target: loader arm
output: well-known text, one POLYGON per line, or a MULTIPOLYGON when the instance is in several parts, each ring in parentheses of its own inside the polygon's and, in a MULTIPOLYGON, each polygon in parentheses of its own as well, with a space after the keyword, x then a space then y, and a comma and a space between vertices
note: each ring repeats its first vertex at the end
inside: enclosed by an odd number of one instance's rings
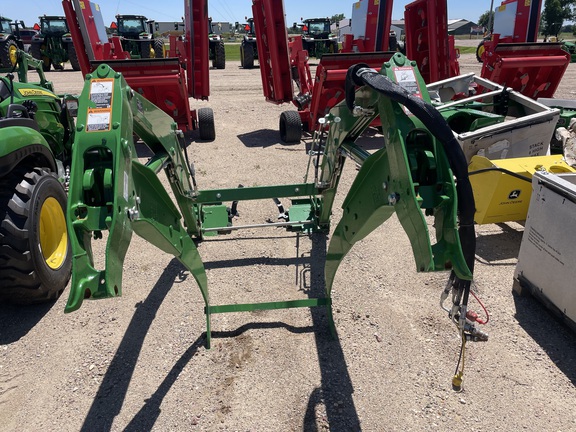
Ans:
POLYGON ((164 251, 177 257, 194 276, 207 302, 206 274, 191 236, 198 232, 198 224, 190 201, 192 190, 190 169, 181 149, 181 132, 170 117, 128 86, 121 74, 114 72, 108 65, 102 64, 91 74, 87 75, 80 100, 71 176, 67 215, 73 253, 73 270, 71 290, 65 312, 77 310, 85 298, 104 298, 122 295, 122 272, 125 255, 134 232, 164 251), (108 231, 105 269, 96 269, 90 240, 102 238, 104 231, 108 231), (133 133, 137 134, 155 154, 146 165, 139 162, 133 140, 133 133), (175 205, 156 175, 161 169, 166 172, 181 213, 175 205), (180 222, 183 217, 185 228, 180 222))

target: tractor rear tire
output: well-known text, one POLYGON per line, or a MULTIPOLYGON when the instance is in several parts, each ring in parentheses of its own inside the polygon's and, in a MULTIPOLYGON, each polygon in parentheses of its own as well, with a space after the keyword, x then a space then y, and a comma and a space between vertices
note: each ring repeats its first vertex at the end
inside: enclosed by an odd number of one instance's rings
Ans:
POLYGON ((226 61, 225 56, 225 48, 224 41, 220 40, 216 46, 215 50, 215 54, 213 64, 213 66, 217 68, 218 69, 225 69, 225 65, 226 61))
POLYGON ((160 38, 154 40, 154 45, 153 43, 154 49, 154 57, 157 58, 164 58, 164 40, 160 38))
POLYGON ((201 108, 197 110, 198 120, 198 124, 200 139, 203 141, 215 141, 215 127, 213 110, 210 108, 201 108))
POLYGON ((0 63, 2 67, 7 68, 11 68, 16 65, 17 61, 17 53, 18 47, 15 41, 10 39, 0 45, 0 63))
POLYGON ((245 69, 252 69, 254 66, 254 48, 252 44, 241 44, 241 66, 245 69))
POLYGON ((279 123, 280 137, 282 141, 289 144, 292 143, 299 143, 301 139, 302 133, 302 123, 300 115, 297 111, 285 111, 281 113, 279 123))
POLYGON ((51 60, 47 57, 42 54, 42 51, 45 50, 45 45, 42 43, 31 43, 30 53, 32 57, 43 62, 42 67, 44 71, 49 71, 51 67, 51 60))
POLYGON ((66 192, 54 174, 43 168, 18 168, 0 180, 0 299, 19 304, 27 304, 40 303, 57 299, 65 288, 71 275, 72 254, 66 228, 66 192))
POLYGON ((80 71, 81 69, 77 54, 77 53, 73 44, 74 43, 69 43, 67 47, 70 63, 74 71, 80 71))
POLYGON ((152 47, 150 42, 144 42, 140 43, 140 53, 141 59, 148 59, 152 57, 152 47))

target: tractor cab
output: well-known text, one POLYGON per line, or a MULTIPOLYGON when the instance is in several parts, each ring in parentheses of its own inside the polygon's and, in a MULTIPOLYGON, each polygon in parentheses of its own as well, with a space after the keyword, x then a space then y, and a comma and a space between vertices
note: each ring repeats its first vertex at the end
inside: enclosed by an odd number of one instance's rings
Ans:
POLYGON ((46 36, 62 36, 69 33, 69 28, 66 21, 66 18, 62 16, 41 16, 40 19, 39 34, 36 38, 43 38, 46 36))
POLYGON ((115 28, 118 35, 127 38, 133 38, 138 39, 142 33, 147 33, 147 18, 143 16, 131 15, 117 15, 116 18, 117 20, 114 26, 110 26, 115 28))
POLYGON ((310 19, 302 19, 302 24, 298 25, 294 23, 293 28, 301 27, 302 33, 302 38, 303 48, 308 52, 310 56, 320 58, 325 53, 335 53, 339 51, 337 36, 331 33, 331 24, 329 18, 314 18, 310 19))
POLYGON ((303 24, 301 25, 303 36, 312 39, 327 39, 331 37, 330 20, 327 18, 316 18, 314 19, 309 19, 303 20, 303 24))

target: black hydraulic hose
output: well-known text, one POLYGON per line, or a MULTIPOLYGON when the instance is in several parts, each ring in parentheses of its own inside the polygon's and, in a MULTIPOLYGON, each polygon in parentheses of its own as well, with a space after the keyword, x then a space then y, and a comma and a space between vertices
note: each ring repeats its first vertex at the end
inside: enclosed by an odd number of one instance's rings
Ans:
MULTIPOLYGON (((348 69, 345 86, 347 107, 352 111, 354 107, 355 95, 355 86, 361 86, 366 85, 394 101, 403 105, 422 122, 427 129, 442 143, 451 168, 456 180, 456 189, 458 200, 459 224, 459 235, 465 260, 471 272, 473 272, 475 256, 476 242, 474 226, 475 203, 471 184, 468 175, 466 159, 461 147, 448 124, 437 109, 430 104, 412 94, 388 78, 363 64, 358 64, 348 69)), ((464 288, 463 304, 467 304, 470 285, 470 281, 460 281, 457 277, 455 285, 464 288)))
POLYGON ((506 169, 498 167, 488 167, 490 168, 485 168, 469 172, 468 174, 469 176, 481 174, 483 173, 495 171, 503 173, 513 177, 530 183, 532 182, 532 178, 528 177, 522 175, 506 169))

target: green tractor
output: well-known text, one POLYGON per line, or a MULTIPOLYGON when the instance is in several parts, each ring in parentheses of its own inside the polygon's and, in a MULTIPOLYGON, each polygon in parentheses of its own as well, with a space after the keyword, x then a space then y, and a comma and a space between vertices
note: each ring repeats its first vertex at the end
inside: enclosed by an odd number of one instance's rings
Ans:
POLYGON ((209 58, 212 62, 213 67, 220 69, 225 69, 225 65, 226 61, 225 56, 225 47, 224 42, 220 35, 215 31, 214 26, 212 22, 212 18, 209 18, 209 58))
POLYGON ((25 28, 23 21, 13 21, 10 19, 0 16, 0 67, 7 68, 14 66, 17 60, 17 49, 25 49, 19 33, 20 27, 25 28))
MULTIPOLYGON (((254 20, 253 18, 246 18, 247 22, 243 27, 244 33, 240 48, 240 59, 242 68, 246 69, 250 69, 254 67, 254 60, 258 59, 258 54, 256 34, 254 20)), ((240 25, 236 22, 236 29, 240 31, 240 25)))
POLYGON ((59 16, 40 16, 40 24, 37 28, 40 32, 35 35, 32 40, 30 51, 33 57, 42 62, 44 71, 48 71, 52 66, 56 69, 62 70, 65 63, 69 61, 74 71, 80 71, 80 66, 77 55, 65 17, 59 16))
POLYGON ((70 172, 72 142, 75 134, 73 112, 77 104, 77 98, 57 96, 53 91, 51 83, 45 80, 41 63, 19 49, 16 54, 20 80, 15 82, 13 73, 0 77, 0 300, 20 304, 39 303, 56 299, 64 290, 70 277, 72 260, 65 215, 67 202, 67 189, 70 172), (26 69, 34 67, 41 78, 39 84, 26 83, 26 69))
POLYGON ((116 36, 120 37, 122 41, 122 45, 124 50, 130 53, 131 58, 149 58, 162 57, 164 42, 161 38, 154 38, 152 26, 153 21, 149 21, 145 16, 135 15, 116 15, 116 22, 111 23, 111 28, 116 36))
MULTIPOLYGON (((337 53, 339 49, 337 36, 331 32, 331 24, 329 18, 314 18, 302 20, 303 24, 301 23, 303 48, 307 51, 310 57, 321 58, 324 53, 337 53)), ((297 27, 297 23, 294 23, 293 28, 297 27)))

